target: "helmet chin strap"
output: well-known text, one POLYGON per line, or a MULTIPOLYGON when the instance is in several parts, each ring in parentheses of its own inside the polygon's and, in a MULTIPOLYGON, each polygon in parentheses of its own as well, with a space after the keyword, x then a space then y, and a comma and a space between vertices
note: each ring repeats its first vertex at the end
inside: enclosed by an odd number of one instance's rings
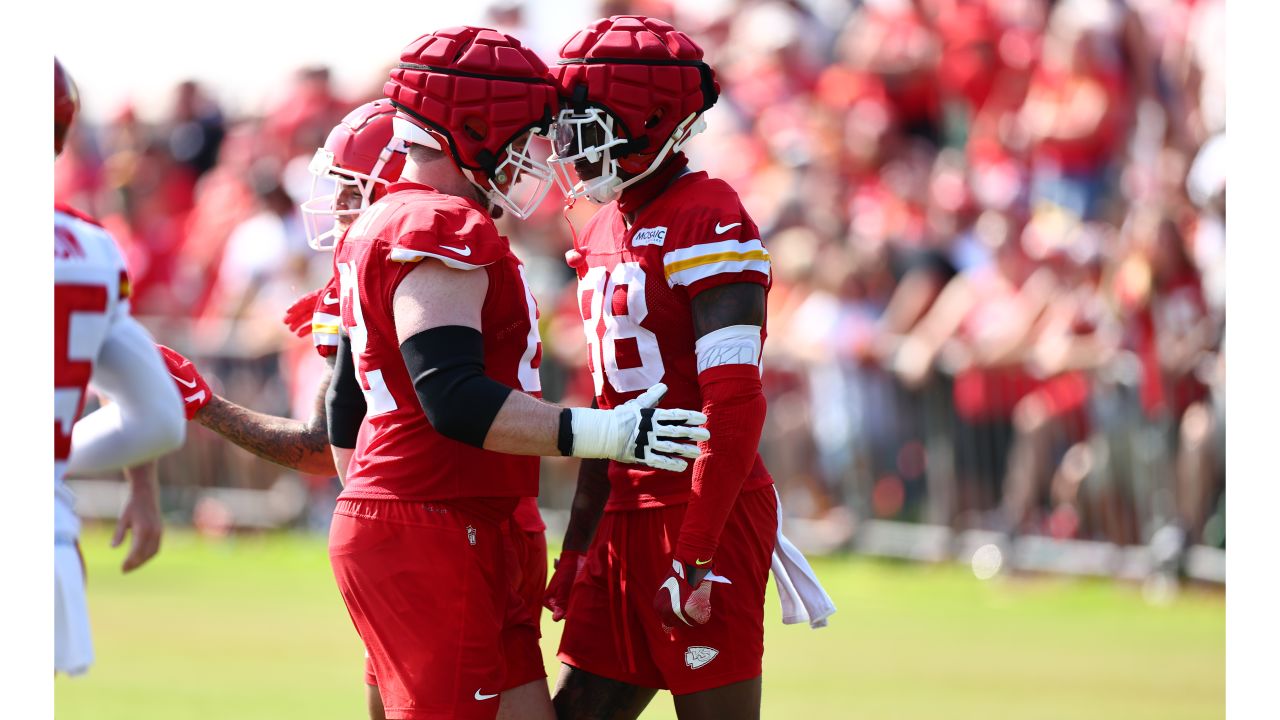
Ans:
POLYGON ((644 171, 624 181, 618 174, 619 164, 616 158, 611 159, 613 170, 611 177, 588 189, 587 194, 590 199, 598 204, 604 204, 620 198, 624 190, 635 185, 651 175, 666 163, 669 156, 681 150, 691 137, 705 129, 705 120, 700 113, 690 113, 673 131, 670 137, 659 150, 654 159, 644 171))
POLYGON ((587 195, 590 200, 598 204, 606 204, 620 197, 622 193, 623 180, 615 174, 613 176, 603 179, 588 190, 587 195))

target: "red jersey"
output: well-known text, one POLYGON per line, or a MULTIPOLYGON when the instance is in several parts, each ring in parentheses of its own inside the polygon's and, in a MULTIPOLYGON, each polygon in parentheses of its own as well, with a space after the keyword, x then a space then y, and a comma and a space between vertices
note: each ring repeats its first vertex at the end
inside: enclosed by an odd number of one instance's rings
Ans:
POLYGON ((524 277, 524 269, 483 208, 471 200, 444 194, 424 185, 404 182, 392 184, 387 195, 364 211, 336 249, 335 268, 340 281, 340 324, 350 339, 358 379, 365 396, 368 439, 354 453, 342 497, 418 501, 479 497, 516 497, 537 495, 539 458, 491 452, 447 438, 432 428, 421 406, 401 355, 392 312, 394 290, 419 261, 442 262, 453 268, 488 273, 488 289, 481 315, 486 375, 498 382, 538 396, 541 347, 537 326, 537 308, 524 277))
MULTIPOLYGON (((691 301, 698 293, 721 285, 748 282, 770 287, 770 261, 757 227, 730 186, 699 171, 681 176, 640 212, 629 230, 615 201, 602 208, 588 222, 567 259, 579 274, 578 303, 588 344, 588 362, 599 408, 613 408, 661 381, 669 387, 660 407, 701 409, 703 405, 699 384, 691 301)), ((614 461, 609 468, 611 493, 606 510, 621 510, 683 504, 689 501, 693 463, 682 474, 614 461)), ((741 492, 773 483, 758 454, 741 492)))

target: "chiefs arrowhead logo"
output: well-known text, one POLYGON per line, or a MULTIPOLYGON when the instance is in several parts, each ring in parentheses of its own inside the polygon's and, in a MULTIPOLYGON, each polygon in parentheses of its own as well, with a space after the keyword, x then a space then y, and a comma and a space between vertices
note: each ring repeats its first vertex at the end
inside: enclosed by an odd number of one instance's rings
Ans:
POLYGON ((716 649, 705 646, 691 646, 686 649, 684 660, 687 666, 691 669, 698 669, 710 663, 720 652, 716 649))

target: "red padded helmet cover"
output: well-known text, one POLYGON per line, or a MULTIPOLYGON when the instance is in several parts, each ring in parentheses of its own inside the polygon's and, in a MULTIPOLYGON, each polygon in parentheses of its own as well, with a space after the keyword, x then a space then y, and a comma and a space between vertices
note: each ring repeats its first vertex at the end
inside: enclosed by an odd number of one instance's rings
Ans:
POLYGON ((412 119, 447 136, 455 160, 463 167, 488 173, 499 160, 505 146, 529 128, 541 127, 545 132, 559 105, 555 87, 542 60, 516 39, 494 30, 466 26, 446 29, 420 37, 402 51, 399 65, 391 71, 389 80, 384 86, 384 94, 412 119))
POLYGON ((702 60, 704 51, 691 39, 664 21, 642 16, 614 16, 595 21, 572 37, 560 50, 561 61, 550 70, 557 83, 562 100, 571 104, 580 98, 588 105, 604 107, 620 125, 619 132, 633 141, 645 139, 638 151, 651 155, 659 150, 681 121, 691 114, 704 111, 714 104, 719 91, 713 72, 702 60))

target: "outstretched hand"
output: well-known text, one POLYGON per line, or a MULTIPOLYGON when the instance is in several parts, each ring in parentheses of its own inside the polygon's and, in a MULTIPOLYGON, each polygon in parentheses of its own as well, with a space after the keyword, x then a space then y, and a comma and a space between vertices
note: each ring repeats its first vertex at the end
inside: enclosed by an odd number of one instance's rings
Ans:
POLYGON ((589 458, 607 458, 627 463, 643 464, 658 469, 681 473, 688 467, 687 459, 696 459, 700 453, 697 443, 710 439, 710 432, 703 426, 708 419, 703 413, 691 410, 656 408, 657 403, 668 390, 665 384, 657 383, 637 397, 613 409, 605 410, 574 408, 571 414, 574 439, 573 456, 589 458))
POLYGON ((287 309, 282 319, 291 332, 301 338, 311 335, 313 318, 316 311, 317 302, 325 288, 320 288, 304 295, 299 298, 287 309))
POLYGON ((194 419, 195 415, 211 401, 212 393, 208 384, 190 360, 167 346, 157 344, 167 369, 183 399, 185 415, 188 421, 194 419))

